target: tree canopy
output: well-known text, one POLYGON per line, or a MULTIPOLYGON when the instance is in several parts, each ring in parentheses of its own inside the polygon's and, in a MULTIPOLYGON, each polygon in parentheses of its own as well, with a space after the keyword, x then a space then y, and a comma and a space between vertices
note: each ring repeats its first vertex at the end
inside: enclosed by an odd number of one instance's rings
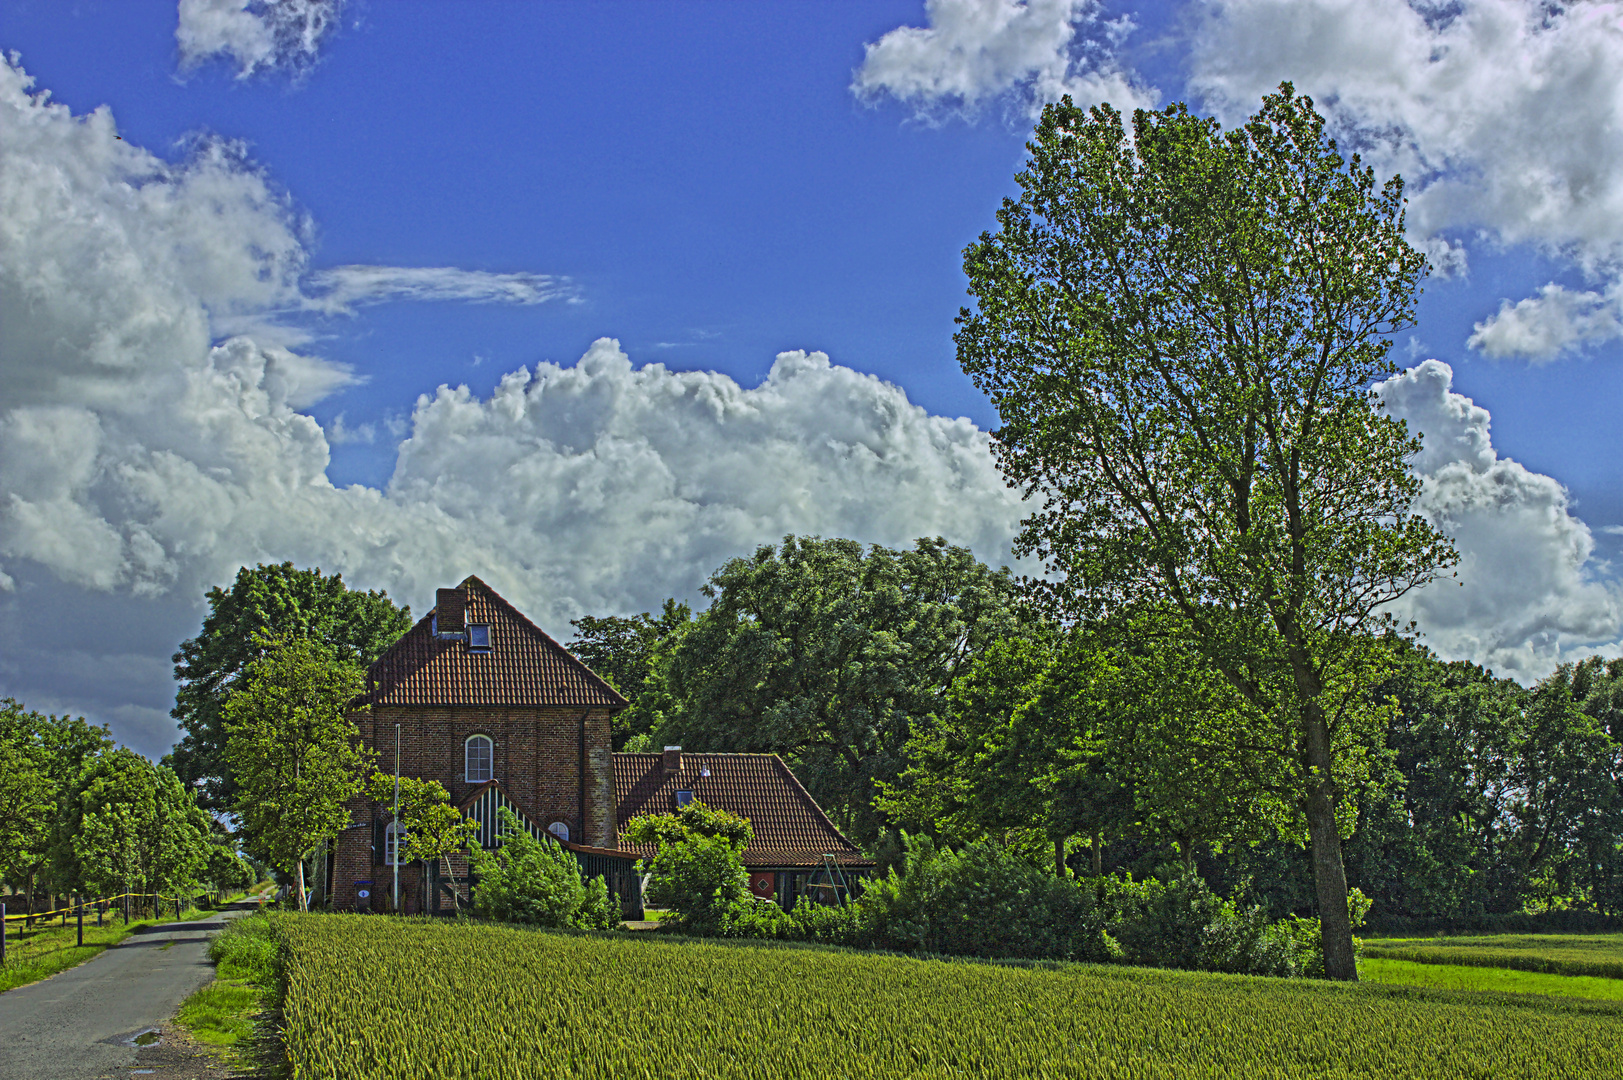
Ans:
POLYGON ((261 655, 246 667, 242 687, 232 694, 225 704, 226 756, 238 783, 234 807, 248 853, 296 878, 300 907, 307 906, 303 859, 311 851, 336 837, 349 818, 346 803, 361 791, 371 754, 360 746, 358 733, 346 712, 365 682, 356 662, 338 659, 324 645, 311 639, 287 638, 263 642, 261 655))
POLYGON ((1411 509, 1420 484, 1410 464, 1420 442, 1371 399, 1371 383, 1391 373, 1390 335, 1410 325, 1426 258, 1405 241, 1401 178, 1377 188, 1372 170, 1341 154, 1311 102, 1285 83, 1245 125, 1229 131, 1178 106, 1134 114, 1132 137, 1108 104, 1084 112, 1067 101, 1044 109, 1016 199, 1004 200, 996 231, 969 245, 964 265, 977 306, 960 313, 959 362, 1000 411, 994 451, 1007 478, 1043 502, 1023 524, 1016 550, 1042 557, 1051 575, 1032 589, 1064 618, 1153 617, 1185 638, 1277 735, 1258 750, 1294 772, 1295 809, 1306 823, 1329 977, 1356 979, 1343 859, 1339 751, 1356 755, 1375 737, 1379 721, 1364 695, 1390 665, 1382 606, 1430 580, 1455 558, 1449 542, 1411 509))
POLYGON ((337 658, 362 664, 373 661, 411 626, 410 608, 393 603, 385 592, 348 590, 340 574, 324 575, 320 569, 305 570, 286 563, 240 568, 230 588, 212 587, 206 595, 209 610, 198 636, 184 641, 172 659, 179 684, 172 716, 180 723, 184 735, 165 760, 186 783, 199 785, 199 803, 212 810, 230 809, 236 794, 236 780, 226 755, 225 706, 250 664, 263 655, 263 641, 295 637, 319 642, 337 658))

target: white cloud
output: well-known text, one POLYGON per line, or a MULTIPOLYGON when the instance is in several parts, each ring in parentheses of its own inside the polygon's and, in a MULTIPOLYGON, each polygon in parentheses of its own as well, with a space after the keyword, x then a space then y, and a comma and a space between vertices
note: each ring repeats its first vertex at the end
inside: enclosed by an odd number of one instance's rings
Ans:
MULTIPOLYGON (((1410 220, 1417 238, 1484 236, 1500 246, 1529 245, 1572 262, 1614 296, 1623 260, 1623 105, 1623 4, 1614 0, 1561 4, 1530 0, 1460 0, 1456 3, 1391 0, 1216 0, 1199 6, 1190 59, 1190 86, 1231 121, 1254 111, 1261 96, 1287 77, 1316 98, 1344 139, 1384 171, 1400 171, 1409 182, 1410 220)), ((1472 342, 1493 353, 1547 360, 1563 347, 1623 337, 1623 323, 1611 316, 1573 324, 1574 305, 1545 291, 1528 309, 1515 303, 1480 326, 1472 342)))
POLYGON ((322 39, 338 22, 343 0, 179 0, 176 36, 184 67, 191 67, 216 56, 226 56, 238 66, 237 78, 246 78, 256 72, 281 67, 304 69, 314 62, 322 39))
POLYGON ((1570 291, 1555 283, 1544 286, 1537 295, 1513 303, 1504 299, 1498 312, 1475 325, 1467 344, 1493 358, 1522 357, 1536 363, 1547 363, 1565 354, 1579 353, 1587 347, 1623 337, 1623 287, 1614 282, 1604 294, 1593 291, 1570 291))
POLYGON ((1559 663, 1601 651, 1616 652, 1623 623, 1623 592, 1613 583, 1597 578, 1591 532, 1571 511, 1567 491, 1558 481, 1497 455, 1491 444, 1489 412, 1451 390, 1452 369, 1441 361, 1429 360, 1378 385, 1377 393, 1393 413, 1423 433, 1423 450, 1415 465, 1424 478, 1419 510, 1454 539, 1461 556, 1455 580, 1442 579, 1404 599, 1397 609, 1402 617, 1417 620, 1428 644, 1446 658, 1471 659, 1523 680, 1542 676, 1559 663))
POLYGON ((887 95, 913 107, 921 117, 935 117, 948 110, 972 115, 988 100, 1012 94, 1034 111, 1068 93, 1082 107, 1107 101, 1124 112, 1155 106, 1156 93, 1140 84, 1113 57, 1113 47, 1132 25, 1126 20, 1100 24, 1098 0, 926 0, 926 27, 903 26, 866 45, 865 59, 853 77, 852 91, 868 102, 887 95))
MULTIPOLYGON (((305 225, 252 164, 226 144, 203 144, 186 162, 172 166, 118 139, 106 109, 80 118, 34 94, 20 68, 0 63, 0 439, 0 692, 146 724, 142 750, 163 750, 167 733, 151 727, 173 694, 166 659, 181 636, 196 630, 200 595, 244 564, 290 559, 422 605, 436 588, 477 572, 556 633, 579 613, 646 610, 668 594, 690 595, 724 559, 790 533, 823 533, 897 545, 932 534, 970 545, 985 559, 1005 560, 1020 511, 989 456, 987 435, 968 421, 928 415, 896 387, 832 363, 820 353, 782 353, 761 385, 749 389, 720 374, 635 366, 612 340, 597 341, 576 366, 513 371, 487 399, 449 386, 416 402, 389 485, 337 487, 326 476, 331 444, 362 433, 336 421, 328 432, 303 410, 359 377, 290 345, 276 319, 316 303, 299 290, 309 263, 305 225)), ((465 298, 488 280, 436 271, 438 285, 465 298)))
POLYGON ((317 292, 316 302, 322 311, 349 311, 353 306, 395 300, 442 300, 529 305, 555 300, 573 300, 578 294, 569 278, 528 272, 494 273, 445 267, 402 267, 349 265, 313 272, 308 282, 317 292))

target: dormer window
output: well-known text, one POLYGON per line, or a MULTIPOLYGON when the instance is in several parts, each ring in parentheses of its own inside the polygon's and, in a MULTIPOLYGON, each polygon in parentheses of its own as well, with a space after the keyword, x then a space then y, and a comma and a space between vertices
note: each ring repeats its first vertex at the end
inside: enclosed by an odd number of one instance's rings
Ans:
POLYGON ((485 783, 493 778, 493 742, 489 737, 482 735, 469 736, 465 743, 465 781, 470 784, 485 783))
POLYGON ((467 626, 468 638, 468 647, 470 652, 489 652, 491 647, 490 642, 490 625, 476 624, 471 624, 467 626))

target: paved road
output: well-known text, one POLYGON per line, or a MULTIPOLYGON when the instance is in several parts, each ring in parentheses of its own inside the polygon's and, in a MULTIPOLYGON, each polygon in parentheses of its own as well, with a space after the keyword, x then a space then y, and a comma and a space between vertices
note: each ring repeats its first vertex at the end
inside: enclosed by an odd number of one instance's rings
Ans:
POLYGON ((42 981, 0 994, 0 1080, 87 1080, 128 1075, 136 1060, 135 1037, 173 1015, 182 1000, 211 980, 214 970, 207 958, 208 939, 238 912, 231 911, 199 921, 163 924, 131 937, 92 960, 42 981))

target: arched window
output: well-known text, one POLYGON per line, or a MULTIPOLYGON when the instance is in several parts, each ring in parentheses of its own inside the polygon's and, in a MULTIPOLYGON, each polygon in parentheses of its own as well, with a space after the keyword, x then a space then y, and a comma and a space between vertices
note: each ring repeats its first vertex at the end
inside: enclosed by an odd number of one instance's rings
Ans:
POLYGON ((408 833, 404 826, 399 821, 391 821, 385 829, 384 859, 385 865, 395 866, 400 860, 402 846, 406 841, 408 833))
POLYGON ((547 831, 561 841, 568 842, 570 838, 570 833, 568 823, 561 821, 556 821, 547 826, 547 831))
POLYGON ((493 743, 489 737, 481 735, 469 736, 465 743, 465 780, 469 783, 485 783, 493 778, 493 743))

